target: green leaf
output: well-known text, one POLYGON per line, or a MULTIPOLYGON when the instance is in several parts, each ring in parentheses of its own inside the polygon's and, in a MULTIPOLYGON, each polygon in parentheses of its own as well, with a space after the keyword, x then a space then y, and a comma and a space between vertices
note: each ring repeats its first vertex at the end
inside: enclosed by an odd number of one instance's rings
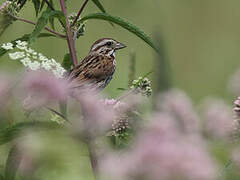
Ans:
POLYGON ((106 11, 103 6, 100 2, 99 0, 92 0, 93 3, 104 13, 106 13, 106 11))
POLYGON ((45 0, 42 0, 40 7, 39 12, 41 12, 46 2, 45 0))
POLYGON ((73 64, 72 63, 71 57, 69 53, 68 53, 66 54, 65 54, 62 64, 62 68, 63 66, 65 70, 66 69, 68 71, 70 71, 73 64))
MULTIPOLYGON (((55 28, 54 17, 50 17, 49 20, 50 25, 53 30, 55 30, 55 28)), ((52 0, 49 1, 49 2, 52 8, 54 8, 54 5, 52 0)), ((51 10, 51 8, 49 7, 47 8, 51 10)))
POLYGON ((40 0, 32 0, 32 2, 34 5, 35 10, 36 14, 37 17, 39 12, 40 6, 40 0))
POLYGON ((55 124, 57 123, 51 122, 40 122, 36 121, 34 122, 24 122, 18 123, 7 128, 2 130, 0 130, 0 145, 6 144, 7 143, 19 137, 24 130, 31 128, 35 129, 33 130, 42 129, 47 129, 52 130, 60 127, 55 124))
POLYGON ((35 28, 30 37, 29 40, 30 43, 34 42, 42 30, 47 24, 50 17, 54 17, 61 18, 61 20, 64 16, 64 14, 60 11, 54 11, 47 9, 49 10, 44 11, 41 16, 38 20, 36 26, 35 24, 35 28))
POLYGON ((112 16, 108 14, 104 13, 96 13, 94 14, 90 14, 86 16, 81 19, 81 22, 83 22, 89 19, 99 19, 111 22, 116 24, 124 28, 130 32, 134 34, 140 38, 153 48, 154 50, 158 51, 158 49, 155 45, 150 37, 144 33, 141 29, 129 22, 121 18, 116 16, 112 16))
MULTIPOLYGON (((26 34, 20 38, 19 38, 15 40, 10 42, 13 44, 13 47, 17 46, 16 45, 16 41, 19 40, 24 41, 28 41, 31 34, 26 34)), ((47 37, 58 37, 54 35, 49 33, 40 33, 38 37, 38 38, 47 37)), ((5 49, 0 47, 0 57, 7 53, 8 51, 9 50, 5 50, 5 49)))
POLYGON ((14 180, 18 169, 21 161, 21 156, 17 146, 15 144, 10 150, 9 154, 8 155, 5 167, 5 180, 14 180))

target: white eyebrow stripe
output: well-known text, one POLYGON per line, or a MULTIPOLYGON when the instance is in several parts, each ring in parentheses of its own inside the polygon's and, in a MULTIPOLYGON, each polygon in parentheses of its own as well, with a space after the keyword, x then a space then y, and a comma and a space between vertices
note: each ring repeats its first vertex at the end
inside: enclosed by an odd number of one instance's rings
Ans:
POLYGON ((104 40, 96 44, 92 47, 92 51, 93 50, 103 45, 110 40, 106 39, 104 39, 104 40))

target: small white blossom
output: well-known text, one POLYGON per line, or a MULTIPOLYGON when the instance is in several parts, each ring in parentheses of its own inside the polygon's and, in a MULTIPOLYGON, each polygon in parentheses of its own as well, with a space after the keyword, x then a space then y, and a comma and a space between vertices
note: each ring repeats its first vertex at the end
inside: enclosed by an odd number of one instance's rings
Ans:
POLYGON ((28 67, 31 62, 31 59, 28 57, 24 58, 19 61, 26 67, 28 67))
POLYGON ((27 46, 29 44, 25 41, 18 40, 16 41, 17 45, 23 46, 27 46))
POLYGON ((21 50, 27 50, 27 45, 29 44, 25 41, 21 41, 19 40, 15 42, 17 43, 16 47, 21 50))
POLYGON ((32 70, 36 70, 40 69, 40 63, 38 61, 34 61, 34 62, 29 63, 29 68, 32 70))
POLYGON ((49 59, 42 54, 40 53, 37 55, 39 56, 39 60, 42 61, 47 61, 49 59))
POLYGON ((38 53, 31 48, 27 48, 25 51, 28 53, 36 56, 37 54, 38 53))
POLYGON ((52 69, 51 65, 46 61, 44 61, 41 63, 41 67, 46 70, 48 71, 52 69))
POLYGON ((25 52, 15 52, 13 53, 9 53, 9 57, 14 60, 24 58, 25 56, 25 52))
POLYGON ((6 50, 10 50, 13 49, 13 44, 11 43, 4 43, 1 47, 6 50))

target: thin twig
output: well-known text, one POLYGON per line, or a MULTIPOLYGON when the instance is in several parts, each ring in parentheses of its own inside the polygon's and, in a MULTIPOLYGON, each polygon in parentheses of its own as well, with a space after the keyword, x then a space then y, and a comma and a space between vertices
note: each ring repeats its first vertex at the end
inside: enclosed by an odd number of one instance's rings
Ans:
POLYGON ((79 11, 72 24, 71 23, 71 27, 73 27, 77 21, 85 7, 89 0, 85 0, 80 9, 79 10, 79 11))
MULTIPOLYGON (((55 31, 47 27, 44 28, 44 29, 54 34, 59 37, 64 38, 66 38, 66 36, 55 31)), ((36 25, 36 23, 22 18, 18 17, 14 17, 15 19, 29 24, 36 25)))
POLYGON ((61 6, 62 12, 63 12, 65 16, 66 26, 66 33, 68 45, 72 61, 73 61, 73 66, 76 67, 78 63, 77 62, 77 58, 75 48, 74 41, 72 35, 72 31, 70 27, 70 25, 68 19, 67 12, 64 0, 59 0, 61 6))
POLYGON ((98 159, 96 151, 95 152, 96 146, 95 148, 93 142, 90 142, 93 140, 89 140, 89 142, 87 142, 89 154, 90 160, 91 162, 91 166, 94 173, 95 179, 96 180, 98 180, 98 159))
POLYGON ((129 91, 125 94, 119 97, 116 101, 117 102, 129 96, 130 95, 135 93, 136 89, 133 89, 129 91))

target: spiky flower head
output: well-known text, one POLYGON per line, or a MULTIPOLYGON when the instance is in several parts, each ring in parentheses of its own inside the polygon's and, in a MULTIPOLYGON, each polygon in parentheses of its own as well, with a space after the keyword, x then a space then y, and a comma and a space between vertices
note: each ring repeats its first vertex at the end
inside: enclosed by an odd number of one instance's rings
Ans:
POLYGON ((4 2, 0 8, 0 13, 4 15, 6 15, 17 16, 20 9, 20 8, 19 4, 15 1, 7 1, 5 2, 4 2))
POLYGON ((117 118, 113 121, 111 135, 114 136, 119 136, 123 135, 124 137, 124 135, 130 128, 128 116, 124 115, 122 116, 121 116, 117 118))
POLYGON ((133 81, 132 84, 131 89, 136 90, 137 93, 140 93, 146 96, 150 96, 152 94, 151 81, 147 78, 139 77, 139 78, 133 81))

